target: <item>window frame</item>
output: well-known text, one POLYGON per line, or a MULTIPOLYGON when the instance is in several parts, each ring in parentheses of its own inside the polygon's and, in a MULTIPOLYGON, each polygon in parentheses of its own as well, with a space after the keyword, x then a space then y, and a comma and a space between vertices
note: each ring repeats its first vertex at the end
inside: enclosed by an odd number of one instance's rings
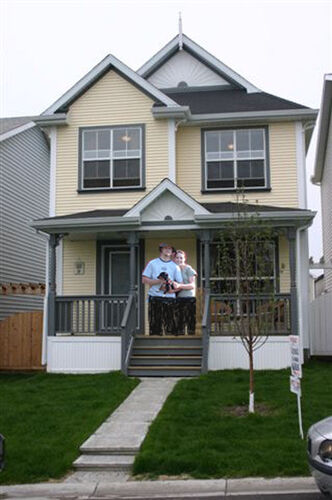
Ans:
MULTIPOLYGON (((146 189, 145 182, 145 124, 141 123, 132 123, 130 124, 107 125, 101 126, 97 126, 79 127, 78 132, 78 145, 79 149, 78 154, 78 186, 77 193, 92 193, 120 191, 141 191, 146 189), (84 156, 83 152, 84 140, 84 132, 91 131, 97 131, 95 132, 106 130, 110 132, 117 129, 122 129, 125 128, 133 128, 140 129, 141 142, 140 144, 141 148, 140 167, 140 186, 119 186, 113 187, 113 163, 114 159, 121 160, 128 158, 114 158, 111 152, 110 163, 110 187, 91 187, 93 188, 84 187, 84 156)), ((113 135, 113 131, 111 137, 111 150, 112 152, 113 135)), ((95 159, 91 161, 99 161, 95 159)))
POLYGON ((256 126, 219 127, 207 128, 201 128, 201 149, 202 183, 201 190, 202 194, 235 192, 239 190, 244 192, 267 191, 271 191, 270 178, 269 153, 269 130, 267 125, 256 126), (265 155, 264 162, 264 170, 265 186, 237 186, 238 179, 237 174, 237 159, 232 160, 234 167, 234 177, 235 185, 234 187, 218 188, 207 188, 207 168, 208 162, 206 159, 206 133, 212 131, 233 132, 233 133, 239 130, 253 130, 255 129, 259 129, 263 130, 264 134, 265 155))

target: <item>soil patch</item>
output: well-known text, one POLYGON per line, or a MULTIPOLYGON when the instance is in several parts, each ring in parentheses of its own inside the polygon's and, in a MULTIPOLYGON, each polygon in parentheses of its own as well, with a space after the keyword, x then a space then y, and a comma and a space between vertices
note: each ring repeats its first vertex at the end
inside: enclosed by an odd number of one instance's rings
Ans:
MULTIPOLYGON (((246 404, 244 405, 230 406, 222 408, 221 412, 222 416, 245 417, 249 415, 248 409, 248 405, 246 404)), ((268 404, 264 403, 255 403, 255 414, 263 416, 273 416, 277 414, 277 410, 271 408, 268 404)))

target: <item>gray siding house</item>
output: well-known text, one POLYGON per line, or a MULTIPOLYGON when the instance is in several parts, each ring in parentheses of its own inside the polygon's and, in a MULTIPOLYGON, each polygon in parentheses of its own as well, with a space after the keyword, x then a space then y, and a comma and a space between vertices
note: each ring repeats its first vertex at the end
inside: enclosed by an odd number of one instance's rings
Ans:
POLYGON ((323 241, 323 251, 325 263, 324 278, 324 292, 332 292, 332 74, 325 75, 323 92, 320 113, 318 135, 314 174, 312 178, 312 183, 320 185, 321 189, 322 223, 323 241))
MULTIPOLYGON (((44 237, 38 234, 30 225, 31 220, 48 215, 49 197, 49 145, 46 137, 30 117, 0 118, 0 286, 5 283, 45 283, 46 242, 44 237)), ((43 300, 42 296, 26 295, 6 295, 0 294, 0 320, 18 312, 33 310, 41 310, 43 306, 43 300)))

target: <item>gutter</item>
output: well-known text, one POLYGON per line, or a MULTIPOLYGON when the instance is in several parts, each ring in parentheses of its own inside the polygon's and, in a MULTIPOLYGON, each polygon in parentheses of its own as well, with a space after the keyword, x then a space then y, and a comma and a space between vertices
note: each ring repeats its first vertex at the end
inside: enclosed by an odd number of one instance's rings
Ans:
POLYGON ((59 114, 49 115, 41 115, 35 118, 34 117, 34 122, 38 125, 42 127, 43 126, 64 125, 68 125, 67 118, 67 114, 65 113, 57 113, 59 114))
POLYGON ((140 217, 126 217, 121 216, 119 217, 104 217, 72 219, 69 218, 65 219, 57 218, 56 220, 52 219, 46 220, 39 220, 33 221, 30 225, 37 230, 52 233, 65 230, 89 230, 103 228, 109 229, 113 227, 117 228, 120 227, 136 226, 140 224, 140 217))

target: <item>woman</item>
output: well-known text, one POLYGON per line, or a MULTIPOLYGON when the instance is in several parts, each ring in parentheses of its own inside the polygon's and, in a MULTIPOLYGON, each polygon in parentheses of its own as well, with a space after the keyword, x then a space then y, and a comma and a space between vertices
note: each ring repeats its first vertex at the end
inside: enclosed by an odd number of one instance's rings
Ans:
POLYGON ((196 319, 196 300, 195 296, 196 288, 195 281, 197 274, 195 270, 191 266, 186 263, 187 259, 186 254, 183 250, 178 250, 175 257, 175 262, 180 268, 182 276, 182 283, 177 286, 178 319, 177 321, 178 329, 177 334, 185 334, 186 328, 189 335, 195 335, 196 319))

